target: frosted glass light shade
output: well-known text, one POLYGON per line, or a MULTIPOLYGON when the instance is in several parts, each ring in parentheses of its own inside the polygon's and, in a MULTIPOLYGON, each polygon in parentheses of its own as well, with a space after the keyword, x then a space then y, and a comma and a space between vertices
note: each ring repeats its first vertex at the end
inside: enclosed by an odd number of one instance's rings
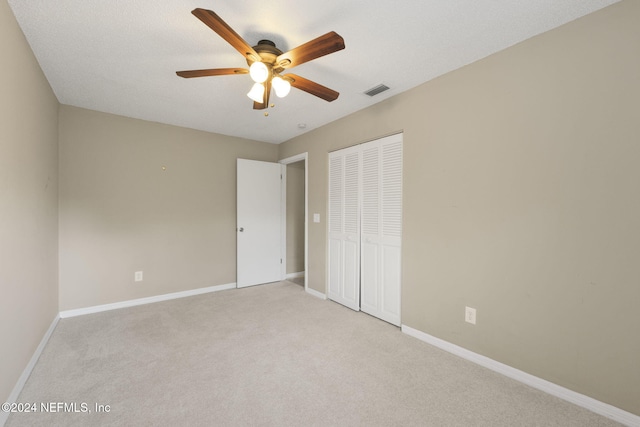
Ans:
POLYGON ((252 80, 257 83, 263 83, 268 79, 269 73, 267 66, 262 62, 256 61, 251 65, 249 70, 252 80))
POLYGON ((291 87, 290 82, 277 76, 272 79, 272 85, 274 89, 277 96, 281 98, 287 96, 290 91, 291 87))
POLYGON ((259 83, 255 83, 247 94, 247 96, 251 99, 256 102, 261 103, 263 102, 264 93, 265 89, 263 84, 259 83))

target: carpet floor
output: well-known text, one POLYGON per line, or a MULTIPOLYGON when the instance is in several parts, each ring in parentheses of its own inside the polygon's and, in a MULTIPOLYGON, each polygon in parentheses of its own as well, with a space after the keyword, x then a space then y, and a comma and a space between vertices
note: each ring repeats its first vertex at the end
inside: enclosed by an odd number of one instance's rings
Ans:
POLYGON ((5 426, 453 426, 619 426, 615 422, 476 365, 401 333, 399 329, 382 321, 306 294, 302 287, 286 281, 249 288, 230 290, 60 320, 17 401, 37 404, 36 412, 11 414, 5 426))

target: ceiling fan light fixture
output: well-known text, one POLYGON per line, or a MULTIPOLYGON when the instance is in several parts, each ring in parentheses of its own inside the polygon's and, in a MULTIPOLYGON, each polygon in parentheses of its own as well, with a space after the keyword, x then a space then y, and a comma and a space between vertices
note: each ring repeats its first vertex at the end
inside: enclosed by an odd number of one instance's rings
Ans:
POLYGON ((250 65, 249 73, 251 77, 254 82, 259 83, 264 83, 268 79, 269 75, 269 71, 266 65, 263 62, 257 61, 250 65))
POLYGON ((270 40, 259 40, 255 47, 250 45, 213 11, 200 8, 192 9, 192 14, 216 33, 244 57, 249 68, 221 68, 179 71, 175 73, 180 77, 186 78, 233 75, 249 73, 255 83, 247 95, 254 102, 253 110, 266 110, 269 106, 272 85, 278 98, 287 96, 292 86, 309 94, 329 102, 333 101, 338 98, 339 93, 312 81, 296 75, 288 73, 283 76, 279 74, 291 68, 335 52, 345 49, 344 39, 333 30, 284 53, 270 40))
POLYGON ((248 97, 254 101, 258 103, 262 103, 263 101, 264 94, 265 88, 263 84, 259 83, 255 83, 247 94, 248 97))
POLYGON ((289 81, 284 79, 279 76, 277 76, 272 79, 272 85, 274 89, 277 96, 281 98, 285 97, 290 93, 291 85, 289 81))

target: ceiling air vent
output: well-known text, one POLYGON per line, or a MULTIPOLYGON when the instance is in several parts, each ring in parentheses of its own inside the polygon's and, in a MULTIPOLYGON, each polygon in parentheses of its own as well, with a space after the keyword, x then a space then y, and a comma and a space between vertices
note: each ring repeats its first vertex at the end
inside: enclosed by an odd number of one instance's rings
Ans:
POLYGON ((383 84, 380 84, 364 92, 367 95, 372 97, 376 95, 389 89, 391 89, 389 87, 383 84))

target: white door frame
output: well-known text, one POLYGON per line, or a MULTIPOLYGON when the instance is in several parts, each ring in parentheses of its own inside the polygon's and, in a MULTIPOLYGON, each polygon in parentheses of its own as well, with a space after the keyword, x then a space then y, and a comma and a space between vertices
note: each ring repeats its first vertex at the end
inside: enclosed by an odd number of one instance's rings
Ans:
MULTIPOLYGON (((309 291, 308 284, 308 279, 309 275, 308 268, 308 151, 300 154, 283 159, 279 161, 282 165, 286 165, 304 160, 305 164, 304 185, 305 196, 304 201, 304 267, 305 272, 304 281, 304 288, 307 293, 309 291)), ((283 167, 282 192, 282 208, 283 212, 282 219, 282 234, 283 232, 282 243, 283 264, 282 273, 282 280, 286 279, 286 222, 286 167, 283 167)))
MULTIPOLYGON (((329 152, 327 157, 329 184, 327 190, 327 217, 330 213, 332 192, 331 181, 332 160, 343 158, 354 153, 362 153, 359 162, 358 205, 360 210, 359 214, 359 243, 360 247, 359 262, 360 281, 358 285, 360 293, 360 300, 355 308, 352 299, 345 298, 343 294, 345 287, 343 283, 345 277, 342 271, 345 264, 343 236, 346 234, 343 229, 341 233, 331 231, 329 221, 327 221, 327 266, 326 287, 328 297, 333 300, 357 311, 361 310, 397 326, 401 325, 402 286, 401 273, 401 261, 392 265, 390 269, 385 269, 384 259, 381 264, 379 254, 383 254, 383 258, 390 259, 384 255, 384 246, 397 248, 400 255, 402 248, 401 234, 397 236, 384 236, 382 232, 382 222, 378 222, 378 233, 370 233, 370 239, 364 234, 362 221, 363 215, 362 209, 363 199, 363 180, 364 150, 377 146, 382 147, 387 144, 400 142, 402 153, 403 132, 398 132, 390 135, 329 152), (362 265, 364 264, 362 246, 376 241, 376 249, 383 251, 376 254, 375 259, 376 273, 380 282, 375 279, 375 292, 376 302, 365 307, 363 303, 363 286, 362 265), (336 295, 334 287, 333 294, 331 286, 339 280, 332 280, 332 252, 331 243, 339 240, 340 272, 339 282, 340 295, 336 295), (385 285, 395 281, 399 286, 389 288, 397 291, 397 298, 398 306, 392 305, 392 309, 388 310, 379 304, 384 304, 385 285), (398 274, 392 274, 389 283, 385 278, 384 271, 393 271, 394 265, 398 274), (384 239, 379 239, 382 234, 384 239), (398 308, 394 312, 393 308, 398 308)), ((377 179, 383 179, 383 170, 382 163, 378 163, 377 179)), ((383 221, 383 213, 378 211, 379 221, 383 221)), ((341 185, 344 193, 344 173, 341 185)), ((382 181, 378 187, 378 192, 382 191, 382 181)), ((402 173, 402 156, 400 162, 400 170, 402 173)), ((382 210, 382 204, 376 208, 382 210)), ((389 300, 394 300, 392 293, 389 300)), ((399 182, 402 186, 402 175, 399 182)), ((402 227, 402 216, 399 221, 402 227)), ((381 156, 377 162, 383 161, 381 156)), ((367 286, 367 291, 373 288, 367 286)), ((340 168, 345 168, 343 163, 340 168)), ((401 200, 401 208, 404 207, 401 200)))

